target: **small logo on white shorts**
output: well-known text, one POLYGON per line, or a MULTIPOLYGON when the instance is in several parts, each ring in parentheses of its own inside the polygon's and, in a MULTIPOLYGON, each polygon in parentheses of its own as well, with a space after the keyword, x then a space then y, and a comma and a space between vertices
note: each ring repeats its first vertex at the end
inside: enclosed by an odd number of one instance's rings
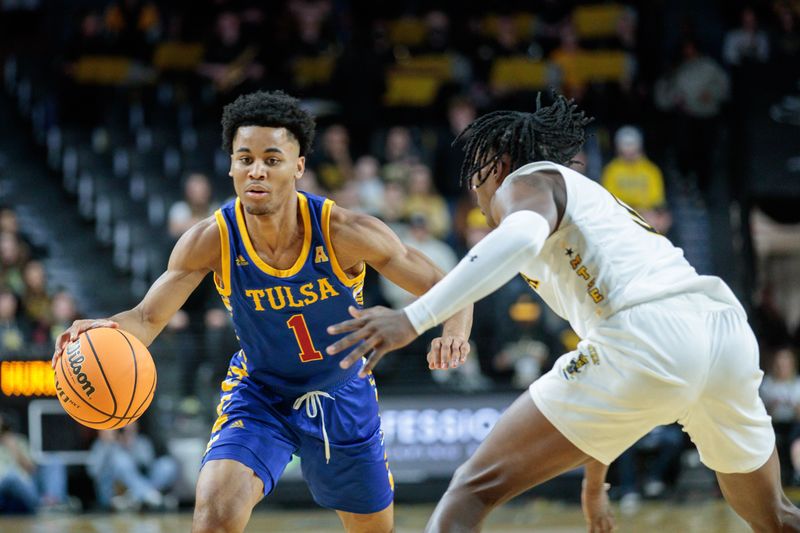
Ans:
POLYGON ((562 374, 566 380, 575 380, 581 372, 591 363, 593 365, 600 365, 600 360, 596 350, 593 346, 589 345, 587 348, 589 355, 580 352, 567 363, 561 370, 562 374))

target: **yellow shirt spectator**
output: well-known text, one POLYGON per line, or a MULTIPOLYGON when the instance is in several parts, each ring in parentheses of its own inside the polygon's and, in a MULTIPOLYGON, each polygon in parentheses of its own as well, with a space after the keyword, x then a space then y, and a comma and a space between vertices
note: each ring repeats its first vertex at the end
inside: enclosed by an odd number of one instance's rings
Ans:
POLYGON ((665 200, 663 177, 659 168, 646 157, 642 156, 634 160, 628 160, 621 157, 614 158, 604 169, 601 178, 602 185, 621 200, 637 210, 649 210, 664 206, 665 200))

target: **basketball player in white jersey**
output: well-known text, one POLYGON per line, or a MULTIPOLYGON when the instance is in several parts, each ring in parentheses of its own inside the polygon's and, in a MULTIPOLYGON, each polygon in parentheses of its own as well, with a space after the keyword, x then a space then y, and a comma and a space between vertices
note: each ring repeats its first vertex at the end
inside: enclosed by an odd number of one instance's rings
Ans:
POLYGON ((683 257, 682 251, 658 234, 636 213, 599 185, 566 167, 584 142, 584 126, 589 120, 561 95, 553 105, 530 112, 494 112, 479 118, 462 134, 466 156, 461 178, 476 192, 478 203, 494 230, 468 253, 455 269, 418 300, 400 311, 378 308, 350 312, 356 318, 330 328, 331 333, 353 332, 327 349, 332 354, 361 343, 341 364, 347 366, 368 355, 367 373, 386 352, 401 347, 463 307, 491 293, 518 274, 582 337, 577 349, 558 358, 553 368, 511 405, 473 456, 459 468, 428 524, 427 532, 478 531, 489 511, 518 494, 579 465, 586 465, 582 501, 589 532, 603 532, 615 529, 604 484, 608 464, 656 426, 678 421, 692 438, 705 465, 714 470, 726 500, 756 531, 800 531, 800 513, 782 493, 773 427, 757 392, 762 376, 757 343, 742 307, 722 279, 698 275, 683 257))

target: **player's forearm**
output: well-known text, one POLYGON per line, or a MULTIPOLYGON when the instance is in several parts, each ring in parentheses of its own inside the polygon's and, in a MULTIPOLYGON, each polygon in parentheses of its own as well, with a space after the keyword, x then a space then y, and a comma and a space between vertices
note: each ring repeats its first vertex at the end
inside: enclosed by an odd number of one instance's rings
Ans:
POLYGON ((469 338, 471 330, 473 315, 473 305, 470 304, 466 307, 452 316, 443 323, 443 327, 442 336, 446 337, 449 336, 469 338))
POLYGON ((592 492, 604 490, 606 476, 608 469, 608 465, 603 464, 596 460, 592 460, 586 464, 584 473, 583 488, 588 492, 592 492))
POLYGON ((467 256, 443 279, 424 295, 404 309, 415 330, 419 334, 449 318, 467 306, 495 291, 524 269, 537 256, 550 232, 550 226, 544 217, 532 211, 520 211, 511 214, 493 231, 468 252, 467 256))
POLYGON ((120 328, 132 334, 146 346, 149 346, 166 325, 169 320, 160 319, 148 315, 141 306, 116 314, 108 319, 118 323, 120 328))

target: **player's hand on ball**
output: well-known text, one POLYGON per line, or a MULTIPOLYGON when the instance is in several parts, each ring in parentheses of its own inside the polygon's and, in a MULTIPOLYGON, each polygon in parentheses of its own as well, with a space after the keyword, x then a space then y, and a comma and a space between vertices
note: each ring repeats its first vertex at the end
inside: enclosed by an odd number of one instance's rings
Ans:
POLYGON ((75 341, 80 334, 88 330, 102 327, 119 328, 119 324, 111 320, 105 319, 87 319, 83 320, 77 320, 65 331, 58 336, 55 343, 55 349, 51 364, 54 369, 57 362, 63 351, 69 343, 75 341))
POLYGON ((351 306, 348 310, 354 318, 331 326, 327 328, 328 333, 333 335, 352 332, 326 348, 328 355, 335 355, 351 347, 356 346, 349 355, 340 362, 341 368, 348 368, 359 361, 362 357, 367 356, 367 362, 358 374, 363 377, 372 370, 384 355, 390 351, 403 347, 415 339, 418 335, 403 311, 394 310, 379 306, 361 310, 351 306))
POLYGON ((608 496, 609 484, 605 483, 601 487, 588 488, 584 483, 581 496, 581 502, 584 515, 587 525, 587 531, 590 533, 610 533, 616 530, 615 521, 610 506, 608 496))
POLYGON ((461 336, 452 336, 444 335, 434 339, 431 343, 430 350, 427 355, 429 369, 443 369, 456 368, 465 363, 468 355, 471 349, 468 339, 461 336))

